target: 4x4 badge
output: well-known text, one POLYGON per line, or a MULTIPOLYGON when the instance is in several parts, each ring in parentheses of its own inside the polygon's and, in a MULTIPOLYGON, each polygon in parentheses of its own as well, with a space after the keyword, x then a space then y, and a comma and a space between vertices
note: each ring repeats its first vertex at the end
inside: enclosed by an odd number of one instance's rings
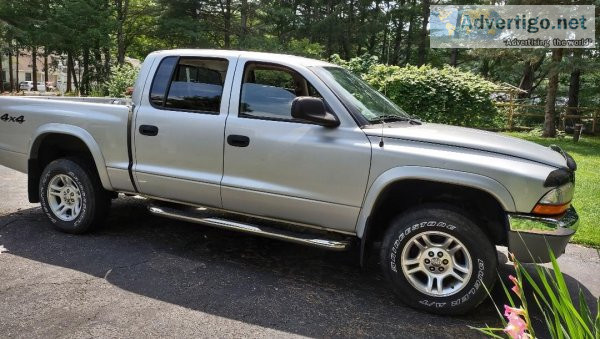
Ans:
POLYGON ((21 124, 25 122, 24 116, 22 115, 18 117, 10 116, 7 114, 5 114, 0 117, 1 122, 2 121, 7 122, 16 122, 20 124, 21 124))

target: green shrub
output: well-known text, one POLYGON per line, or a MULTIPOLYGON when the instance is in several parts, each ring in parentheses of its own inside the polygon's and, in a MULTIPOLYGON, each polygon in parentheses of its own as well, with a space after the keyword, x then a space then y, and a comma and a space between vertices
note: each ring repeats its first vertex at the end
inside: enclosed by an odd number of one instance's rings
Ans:
POLYGON ((107 92, 110 97, 126 97, 127 88, 134 86, 134 84, 139 72, 139 69, 127 63, 123 64, 125 65, 119 66, 113 66, 111 69, 111 76, 109 80, 106 84, 107 92))
POLYGON ((342 59, 338 54, 334 54, 330 56, 329 61, 336 64, 341 66, 356 74, 361 76, 368 73, 372 67, 379 65, 379 60, 377 56, 366 54, 361 55, 363 56, 353 58, 347 61, 342 59))
POLYGON ((491 128, 501 124, 496 107, 490 97, 497 86, 477 75, 449 66, 440 69, 429 66, 416 67, 412 66, 401 67, 378 64, 376 57, 365 56, 344 61, 334 54, 330 60, 358 74, 372 86, 389 98, 410 114, 426 121, 464 126, 491 128))
POLYGON ((92 85, 89 94, 89 96, 94 97, 104 97, 108 96, 108 90, 106 84, 101 83, 103 84, 96 84, 92 85))

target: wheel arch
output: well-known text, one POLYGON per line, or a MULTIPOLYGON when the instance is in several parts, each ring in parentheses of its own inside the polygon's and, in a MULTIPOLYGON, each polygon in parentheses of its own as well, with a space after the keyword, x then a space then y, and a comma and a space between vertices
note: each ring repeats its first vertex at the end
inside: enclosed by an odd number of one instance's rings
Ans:
MULTIPOLYGON (((61 150, 69 155, 83 155, 88 156, 93 163, 102 184, 103 188, 110 191, 112 189, 105 163, 104 157, 98 144, 90 133, 80 127, 64 124, 50 123, 39 127, 34 134, 31 140, 28 163, 28 195, 30 203, 39 202, 38 192, 39 184, 39 179, 45 165, 39 161, 44 158, 44 149, 51 143, 55 143, 59 140, 69 143, 61 150)), ((55 154, 63 154, 58 149, 55 154)))
POLYGON ((381 174, 371 185, 366 195, 358 219, 356 227, 356 236, 361 239, 361 265, 364 262, 368 244, 377 241, 378 234, 374 231, 382 232, 387 227, 383 225, 377 226, 381 220, 381 214, 391 207, 391 202, 397 200, 405 205, 388 213, 396 215, 422 201, 429 202, 447 202, 442 198, 424 195, 434 191, 447 196, 451 192, 456 192, 457 202, 462 197, 477 197, 478 204, 492 208, 497 215, 497 222, 502 225, 502 230, 488 229, 488 236, 496 242, 501 242, 505 232, 506 224, 506 217, 505 212, 514 212, 516 207, 512 195, 502 184, 491 178, 477 174, 437 168, 413 166, 405 166, 391 169, 381 174), (414 199, 406 198, 406 194, 415 195, 414 199))

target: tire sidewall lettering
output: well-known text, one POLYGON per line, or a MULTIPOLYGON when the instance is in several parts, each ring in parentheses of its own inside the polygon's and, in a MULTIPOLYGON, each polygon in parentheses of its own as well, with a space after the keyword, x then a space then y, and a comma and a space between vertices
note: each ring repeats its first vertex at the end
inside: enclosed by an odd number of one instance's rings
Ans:
POLYGON ((74 174, 74 172, 70 171, 66 174, 68 175, 76 182, 80 189, 81 198, 82 200, 82 204, 80 213, 74 222, 74 226, 78 226, 85 218, 87 213, 87 196, 85 187, 78 176, 74 174))
POLYGON ((56 224, 58 221, 53 212, 48 208, 49 204, 47 200, 47 195, 48 183, 50 178, 52 174, 52 172, 48 172, 43 176, 41 184, 39 188, 40 190, 40 200, 43 211, 53 224, 56 224))
MULTIPOLYGON (((486 268, 485 261, 481 258, 476 256, 470 248, 469 250, 472 256, 473 264, 476 269, 464 291, 459 292, 459 294, 442 298, 433 299, 425 298, 419 301, 420 304, 428 308, 432 308, 437 309, 447 307, 457 307, 462 305, 476 295, 480 290, 486 275, 486 268)), ((407 227, 396 236, 390 251, 389 262, 390 269, 396 274, 403 279, 403 273, 398 268, 401 259, 398 253, 402 250, 402 246, 407 238, 414 233, 425 228, 430 229, 448 230, 452 231, 456 230, 456 226, 452 224, 441 221, 430 220, 417 223, 407 227)), ((455 237, 456 235, 454 232, 452 232, 455 237)), ((420 293, 415 290, 415 293, 420 293)))

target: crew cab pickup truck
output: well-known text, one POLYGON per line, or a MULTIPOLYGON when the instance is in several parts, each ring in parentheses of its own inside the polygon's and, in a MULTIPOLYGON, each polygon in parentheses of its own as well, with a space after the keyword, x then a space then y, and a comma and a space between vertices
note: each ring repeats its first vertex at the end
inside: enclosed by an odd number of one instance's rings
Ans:
POLYGON ((153 52, 144 61, 131 100, 95 98, 0 97, 0 164, 28 174, 29 201, 40 203, 51 224, 63 232, 84 233, 102 224, 117 193, 133 194, 148 198, 150 214, 333 250, 345 250, 354 247, 363 264, 369 254, 378 253, 382 272, 399 298, 408 305, 434 313, 459 314, 473 309, 487 297, 483 284, 490 289, 496 279, 497 255, 495 245, 506 246, 521 262, 548 262, 550 249, 559 256, 577 227, 578 217, 572 206, 576 165, 572 158, 558 147, 547 147, 490 132, 418 121, 345 69, 325 62, 286 55, 220 50, 173 50, 153 52))

